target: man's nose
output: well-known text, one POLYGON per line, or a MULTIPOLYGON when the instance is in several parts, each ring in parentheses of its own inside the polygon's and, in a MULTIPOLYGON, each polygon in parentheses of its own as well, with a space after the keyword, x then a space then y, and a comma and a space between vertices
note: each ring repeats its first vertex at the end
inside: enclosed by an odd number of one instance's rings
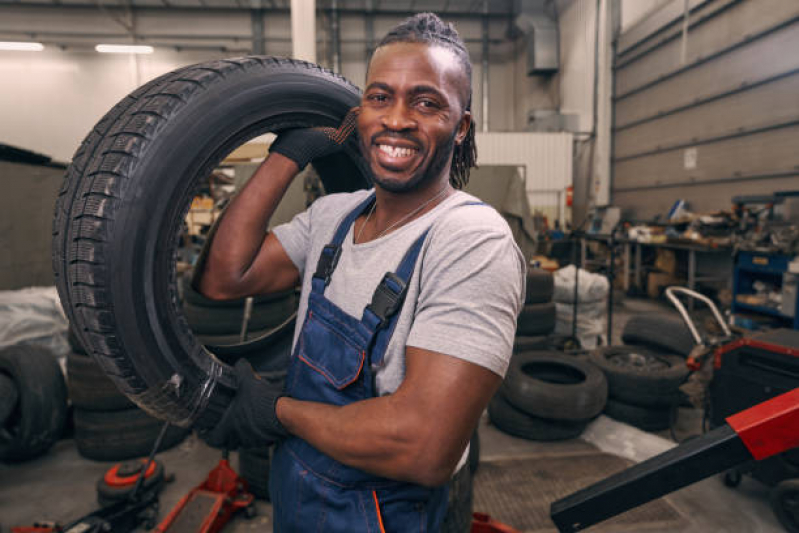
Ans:
POLYGON ((383 116, 382 121, 385 128, 394 131, 400 131, 412 129, 415 127, 416 123, 410 114, 410 110, 401 101, 397 101, 387 109, 385 114, 383 116))

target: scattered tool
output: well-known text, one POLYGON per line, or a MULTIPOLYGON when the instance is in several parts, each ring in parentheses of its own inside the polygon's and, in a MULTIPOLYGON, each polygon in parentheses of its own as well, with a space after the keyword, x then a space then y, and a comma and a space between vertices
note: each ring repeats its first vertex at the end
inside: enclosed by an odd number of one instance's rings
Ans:
POLYGON ((225 450, 223 459, 209 473, 206 479, 182 498, 166 518, 154 529, 152 533, 217 533, 231 519, 234 513, 242 509, 248 518, 255 516, 254 496, 248 492, 247 482, 230 467, 228 460, 228 452, 225 450))

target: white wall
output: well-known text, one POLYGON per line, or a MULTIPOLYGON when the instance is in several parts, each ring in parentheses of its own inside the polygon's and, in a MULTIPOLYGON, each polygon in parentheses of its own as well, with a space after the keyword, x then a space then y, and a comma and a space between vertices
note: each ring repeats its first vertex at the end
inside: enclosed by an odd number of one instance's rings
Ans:
POLYGON ((621 31, 623 32, 630 28, 650 14, 671 0, 621 0, 621 31))

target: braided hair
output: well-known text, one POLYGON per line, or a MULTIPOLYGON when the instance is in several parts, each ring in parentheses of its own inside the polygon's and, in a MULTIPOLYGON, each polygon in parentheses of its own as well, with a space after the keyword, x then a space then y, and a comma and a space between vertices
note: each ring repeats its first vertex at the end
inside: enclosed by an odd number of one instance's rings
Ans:
MULTIPOLYGON (((380 41, 377 48, 390 44, 399 42, 410 43, 423 43, 442 47, 452 52, 461 64, 469 83, 469 92, 464 111, 469 111, 471 107, 471 86, 472 68, 468 52, 463 41, 452 24, 445 23, 436 15, 432 13, 421 13, 407 19, 393 29, 380 41)), ((466 136, 461 143, 454 146, 450 175, 450 184, 457 189, 461 189, 468 183, 470 168, 476 167, 477 151, 475 140, 475 125, 472 119, 466 136)))

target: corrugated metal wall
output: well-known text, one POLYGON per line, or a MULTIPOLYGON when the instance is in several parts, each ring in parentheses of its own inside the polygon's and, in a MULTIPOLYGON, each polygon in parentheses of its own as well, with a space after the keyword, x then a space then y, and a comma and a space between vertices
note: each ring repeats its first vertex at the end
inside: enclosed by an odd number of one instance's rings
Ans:
POLYGON ((687 39, 683 50, 682 18, 674 5, 684 0, 676 0, 663 8, 662 24, 643 36, 639 25, 620 37, 615 60, 614 133, 612 203, 621 206, 634 218, 648 218, 666 212, 675 199, 686 199, 693 211, 702 212, 728 208, 734 195, 799 188, 799 10, 798 0, 722 0, 692 1, 687 39))
POLYGON ((565 189, 572 181, 572 134, 568 133, 488 132, 477 132, 476 137, 478 152, 478 165, 514 165, 524 167, 527 194, 531 209, 541 211, 551 217, 557 214, 560 207, 565 189))

